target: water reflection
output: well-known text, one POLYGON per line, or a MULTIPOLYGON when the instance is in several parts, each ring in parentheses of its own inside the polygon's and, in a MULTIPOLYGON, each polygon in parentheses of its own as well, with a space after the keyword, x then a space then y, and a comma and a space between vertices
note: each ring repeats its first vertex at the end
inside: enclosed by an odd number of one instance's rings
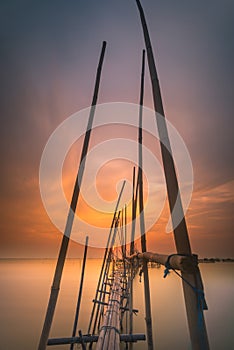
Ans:
MULTIPOLYGON (((1 344, 0 348, 10 350, 20 349, 29 350, 36 349, 43 323, 55 266, 55 260, 6 260, 0 262, 1 284, 0 301, 1 329, 0 327, 1 344)), ((158 350, 177 349, 190 349, 189 337, 180 279, 173 273, 163 280, 163 269, 151 268, 150 273, 151 294, 152 302, 152 313, 154 332, 154 341, 158 350)), ((233 304, 234 286, 234 263, 216 263, 214 264, 200 264, 205 286, 206 297, 209 309, 205 314, 211 349, 217 350, 234 348, 234 341, 232 329, 234 322, 233 304)), ((72 327, 80 277, 81 260, 67 260, 64 270, 60 293, 50 337, 70 336, 72 327)), ((102 260, 90 259, 87 261, 83 292, 83 301, 81 306, 79 324, 78 328, 85 334, 87 329, 93 300, 102 260)), ((134 308, 139 309, 139 314, 134 319, 134 331, 140 333, 144 332, 145 325, 144 320, 143 282, 139 283, 139 277, 135 278, 134 285, 134 308)), ((145 345, 139 343, 134 345, 134 349, 145 349, 145 345)), ((69 346, 54 346, 50 349, 69 349, 69 346)))

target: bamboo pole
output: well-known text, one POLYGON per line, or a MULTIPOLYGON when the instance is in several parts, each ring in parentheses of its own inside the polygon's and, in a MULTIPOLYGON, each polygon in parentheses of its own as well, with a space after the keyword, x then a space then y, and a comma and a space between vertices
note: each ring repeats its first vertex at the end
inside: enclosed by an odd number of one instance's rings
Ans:
POLYGON ((124 251, 125 257, 126 259, 127 251, 126 249, 127 245, 127 206, 125 203, 125 212, 124 210, 125 215, 125 219, 124 224, 125 224, 124 237, 124 251))
POLYGON ((135 223, 136 217, 135 204, 135 167, 133 167, 133 180, 132 197, 132 220, 131 235, 130 252, 130 254, 132 254, 134 253, 134 249, 135 231, 135 223))
MULTIPOLYGON (((145 50, 143 50, 142 57, 142 61, 141 84, 140 94, 139 117, 139 135, 138 150, 139 154, 138 155, 139 159, 138 172, 139 182, 138 180, 139 186, 139 200, 140 222, 141 239, 141 243, 142 253, 146 252, 146 234, 145 229, 144 210, 143 187, 143 179, 142 170, 143 166, 142 143, 142 124, 143 110, 144 88, 145 62, 145 50)), ((145 312, 146 316, 145 318, 147 330, 147 338, 148 350, 153 350, 153 342, 152 325, 151 310, 150 289, 149 280, 147 260, 143 260, 143 264, 144 286, 145 308, 145 312)))
MULTIPOLYGON (((86 346, 84 341, 82 332, 83 331, 79 330, 79 337, 81 341, 82 350, 86 350, 86 346)), ((71 347, 73 345, 74 347, 74 343, 72 345, 71 343, 71 347)))
MULTIPOLYGON (((160 88, 154 58, 152 47, 143 9, 139 0, 136 0, 137 5, 140 15, 147 53, 148 61, 152 87, 154 106, 156 114, 156 120, 158 128, 163 163, 168 195, 170 210, 172 218, 172 222, 174 227, 174 239, 178 254, 192 255, 183 208, 181 200, 174 162, 172 155, 163 106, 160 88), (176 215, 180 215, 182 219, 180 223, 177 226, 176 215), (176 203, 177 207, 176 214, 173 210, 176 203), (158 112, 162 117, 158 116, 158 112)), ((197 289, 202 287, 202 282, 200 272, 197 266, 194 270, 194 274, 182 273, 183 279, 183 286, 187 316, 192 346, 194 350, 208 350, 209 346, 202 305, 199 300, 199 293, 195 293, 193 289, 189 286, 188 282, 197 289)))
MULTIPOLYGON (((100 307, 102 302, 103 302, 105 297, 105 293, 107 285, 109 273, 111 262, 111 253, 112 249, 110 246, 106 265, 105 268, 104 275, 103 279, 104 283, 102 283, 100 295, 100 301, 101 303, 98 303, 95 317, 93 327, 92 334, 95 334, 99 316, 100 316, 100 307)), ((116 233, 116 230, 115 228, 113 235, 117 234, 116 233)), ((90 347, 91 349, 92 345, 92 343, 90 347)))
POLYGON ((89 116, 87 127, 81 155, 79 168, 74 187, 73 194, 69 210, 68 216, 64 233, 59 254, 55 271, 53 283, 51 288, 51 292, 41 336, 38 348, 38 350, 45 350, 47 343, 49 335, 57 301, 63 269, 65 261, 70 237, 74 219, 76 209, 80 191, 80 187, 81 185, 84 172, 86 159, 92 127, 96 106, 100 81, 106 46, 106 42, 104 40, 102 47, 100 58, 97 70, 96 79, 92 103, 89 116))
MULTIPOLYGON (((128 289, 129 284, 128 281, 131 276, 129 274, 129 265, 127 261, 126 262, 127 251, 126 246, 127 248, 127 206, 125 203, 125 207, 124 214, 125 212, 124 229, 124 252, 125 270, 125 284, 126 292, 128 292, 127 287, 128 289)), ((129 311, 125 313, 125 330, 127 334, 128 332, 128 321, 129 311)), ((126 350, 128 349, 128 345, 126 342, 126 350)), ((129 303, 129 299, 128 297, 128 301, 129 303)))
MULTIPOLYGON (((87 235, 86 240, 84 252, 83 261, 82 267, 80 284, 78 298, 77 303, 75 316, 73 328, 72 335, 72 337, 75 337, 76 333, 79 316, 80 307, 82 295, 83 286, 84 276, 86 263, 88 244, 88 237, 87 235)), ((70 349, 71 350, 73 350, 74 346, 74 344, 71 344, 70 349)))
MULTIPOLYGON (((135 189, 135 167, 133 167, 133 179, 132 198, 132 219, 131 234, 130 253, 130 254, 134 254, 135 246, 134 248, 135 235, 136 215, 136 208, 135 189)), ((133 332, 133 310, 132 312, 133 306, 133 278, 134 270, 133 264, 131 264, 130 269, 130 276, 129 305, 129 333, 132 334, 133 332)), ((130 350, 132 350, 132 344, 130 344, 130 350)))

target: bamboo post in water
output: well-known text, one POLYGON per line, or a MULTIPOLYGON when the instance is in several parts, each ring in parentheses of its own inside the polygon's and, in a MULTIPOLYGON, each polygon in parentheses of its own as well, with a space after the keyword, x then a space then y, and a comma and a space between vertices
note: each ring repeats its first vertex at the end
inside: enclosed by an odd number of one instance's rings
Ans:
MULTIPOLYGON (((135 191, 135 167, 133 167, 133 178, 132 197, 132 220, 131 233, 130 252, 131 255, 134 254, 135 231, 136 219, 136 213, 135 206, 136 208, 135 191)), ((133 306, 133 280, 134 268, 133 264, 131 264, 130 271, 130 282, 129 301, 129 334, 133 334, 133 310, 132 312, 133 306)), ((132 344, 130 344, 130 350, 132 349, 132 344)))
MULTIPOLYGON (((79 313, 81 301, 82 295, 83 285, 85 268, 86 264, 87 253, 88 245, 88 237, 87 235, 86 239, 84 252, 82 268, 80 284, 79 292, 78 297, 76 309, 76 311, 73 328, 72 335, 72 337, 75 337, 76 335, 77 326, 79 317, 79 313)), ((74 344, 71 344, 70 349, 71 350, 73 350, 74 346, 74 344)))
MULTIPOLYGON (((140 222, 141 239, 141 243, 142 253, 146 252, 146 234, 145 229, 144 210, 143 187, 143 179, 142 170, 143 166, 142 145, 142 122, 143 110, 144 88, 145 62, 145 50, 143 50, 142 59, 141 85, 140 94, 139 119, 139 130, 138 149, 139 155, 138 153, 139 160, 138 158, 139 165, 138 169, 139 187, 139 200, 140 222)), ((148 267, 147 260, 143 260, 143 266, 144 286, 145 308, 145 312, 146 316, 145 318, 147 330, 147 338, 148 350, 153 350, 153 342, 152 325, 151 310, 150 289, 149 282, 148 267)))
POLYGON ((57 301, 60 285, 62 274, 67 252, 70 237, 74 219, 76 209, 80 191, 80 187, 81 185, 84 172, 86 159, 92 127, 96 106, 101 75, 102 68, 106 46, 106 42, 104 40, 102 47, 100 58, 97 70, 96 79, 92 103, 89 116, 88 122, 81 155, 79 168, 74 187, 73 194, 69 210, 68 216, 64 233, 59 254, 58 258, 55 272, 49 301, 43 328, 38 348, 38 350, 45 350, 46 348, 49 335, 57 301))
POLYGON ((125 203, 125 209, 124 214, 125 212, 125 217, 124 226, 125 224, 124 229, 124 245, 125 259, 127 254, 126 248, 127 244, 127 206, 125 203))
MULTIPOLYGON (((154 105, 160 141, 161 151, 166 181, 170 210, 173 226, 175 242, 178 254, 192 255, 184 213, 182 205, 174 161, 172 155, 163 106, 160 88, 154 58, 152 47, 143 9, 139 0, 136 0, 137 5, 140 15, 144 36, 152 87, 154 105), (177 226, 176 215, 179 215, 182 219, 181 221, 177 226), (176 214, 174 210, 176 204, 176 214)), ((190 335, 193 350, 208 350, 209 346, 204 317, 202 302, 200 301, 200 297, 203 290, 201 276, 198 267, 194 267, 194 273, 182 273, 184 295, 190 335), (190 285, 195 286, 192 289, 190 285)))
POLYGON ((135 221, 136 217, 135 206, 135 167, 133 167, 133 180, 132 197, 132 219, 131 236, 130 250, 130 254, 131 256, 134 252, 134 248, 135 232, 135 221))

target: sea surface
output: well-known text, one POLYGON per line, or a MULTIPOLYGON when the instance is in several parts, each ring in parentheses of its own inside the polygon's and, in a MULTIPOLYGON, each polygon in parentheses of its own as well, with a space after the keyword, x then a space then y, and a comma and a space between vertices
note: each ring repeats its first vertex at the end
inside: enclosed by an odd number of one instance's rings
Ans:
MULTIPOLYGON (((0 350, 36 350, 41 331, 47 306, 56 260, 0 260, 0 350)), ((159 350, 184 349, 191 349, 188 332, 181 282, 180 278, 172 272, 164 280, 163 275, 163 268, 149 268, 151 293, 153 328, 155 348, 159 350)), ((234 263, 207 263, 200 264, 209 311, 205 311, 205 316, 210 345, 213 350, 230 350, 234 348, 234 263)), ((69 259, 66 263, 57 306, 51 332, 50 337, 67 337, 71 335, 78 290, 82 260, 69 259)), ((91 309, 101 265, 101 259, 88 259, 86 268, 81 309, 78 328, 85 334, 87 330, 91 309)), ((143 285, 138 275, 134 281, 134 308, 140 309, 138 315, 134 317, 134 332, 145 333, 143 285)), ((56 350, 70 349, 69 346, 53 346, 48 348, 56 350)), ((137 349, 146 349, 146 344, 140 342, 132 348, 137 349)), ((77 344, 74 349, 81 349, 77 344)))

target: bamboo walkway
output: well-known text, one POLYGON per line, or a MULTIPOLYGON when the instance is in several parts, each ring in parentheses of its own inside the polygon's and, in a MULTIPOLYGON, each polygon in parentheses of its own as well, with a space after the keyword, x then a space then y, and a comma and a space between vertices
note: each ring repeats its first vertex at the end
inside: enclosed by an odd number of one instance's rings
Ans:
POLYGON ((138 157, 138 167, 133 169, 131 228, 131 241, 127 249, 127 206, 119 208, 122 195, 125 185, 124 181, 117 201, 105 249, 87 331, 84 335, 79 327, 79 313, 82 300, 82 293, 88 245, 88 236, 86 240, 81 277, 75 316, 71 337, 63 338, 49 338, 50 331, 57 302, 62 275, 80 191, 85 170, 85 166, 97 101, 106 46, 106 42, 103 42, 97 71, 92 102, 77 175, 72 198, 57 263, 44 323, 39 343, 38 350, 46 350, 46 346, 70 344, 70 350, 73 350, 75 344, 80 344, 82 349, 111 350, 119 350, 121 342, 125 344, 125 349, 132 350, 134 342, 145 341, 144 348, 154 350, 151 310, 151 301, 148 268, 148 262, 165 265, 165 278, 171 269, 181 278, 183 289, 192 350, 209 350, 209 346, 203 310, 207 309, 203 288, 202 280, 198 265, 198 259, 196 255, 192 254, 186 222, 182 205, 175 167, 171 149, 161 94, 151 42, 145 17, 140 1, 136 0, 142 26, 145 44, 145 49, 142 54, 141 81, 139 105, 138 157), (156 254, 147 250, 146 234, 144 212, 143 183, 143 172, 144 168, 142 146, 143 141, 142 128, 143 118, 145 63, 146 57, 148 64, 152 88, 153 99, 167 189, 169 205, 173 224, 175 220, 174 208, 177 204, 176 211, 182 219, 180 223, 174 227, 174 237, 176 249, 176 253, 169 255, 156 254), (134 297, 133 281, 139 269, 144 278, 145 330, 139 334, 133 334, 134 315, 139 311, 133 308, 134 297), (135 233, 137 213, 139 213, 141 251, 137 252, 135 248, 135 233), (116 256, 115 245, 120 245, 120 257, 116 256))

